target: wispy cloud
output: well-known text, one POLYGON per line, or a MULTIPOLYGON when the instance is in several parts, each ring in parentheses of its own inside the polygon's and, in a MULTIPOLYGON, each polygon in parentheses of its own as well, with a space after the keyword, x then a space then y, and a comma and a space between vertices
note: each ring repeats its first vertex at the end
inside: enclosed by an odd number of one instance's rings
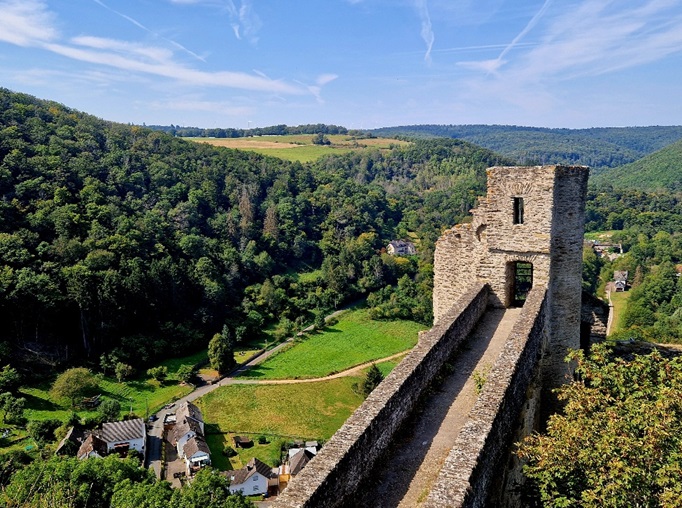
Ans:
POLYGON ((555 91, 557 83, 596 76, 657 61, 675 53, 682 53, 682 18, 679 14, 679 0, 648 0, 644 2, 593 0, 577 0, 570 2, 552 2, 548 0, 496 59, 458 63, 476 72, 468 83, 471 96, 516 105, 525 111, 548 110, 563 99, 555 91), (520 41, 533 35, 533 42, 525 45, 520 41))
POLYGON ((315 80, 314 84, 310 85, 305 85, 304 83, 300 82, 316 99, 318 103, 325 103, 321 96, 321 91, 323 86, 339 78, 337 74, 327 73, 318 76, 315 80))
MULTIPOLYGON (((114 39, 83 35, 65 41, 57 29, 55 16, 49 11, 45 2, 38 0, 0 0, 0 41, 22 46, 36 47, 78 61, 144 75, 161 77, 173 82, 208 87, 225 87, 289 95, 299 95, 307 93, 306 87, 279 80, 270 79, 261 75, 253 75, 242 72, 224 71, 209 72, 193 68, 176 60, 174 53, 171 49, 114 39)), ((130 18, 136 24, 144 27, 130 18)))
POLYGON ((415 6, 419 15, 421 26, 420 34, 426 45, 426 51, 424 58, 427 63, 431 63, 431 53, 435 39, 427 3, 427 0, 414 0, 415 6))
POLYGON ((540 9, 531 19, 517 36, 507 45, 504 48, 500 54, 496 59, 473 62, 461 62, 461 65, 467 66, 471 68, 483 70, 487 73, 495 73, 505 62, 505 56, 516 47, 520 44, 521 40, 537 25, 539 21, 546 12, 553 0, 546 0, 540 9))
POLYGON ((251 0, 241 0, 238 8, 233 0, 226 0, 227 7, 231 20, 231 26, 236 37, 240 40, 244 38, 254 45, 258 40, 258 33, 262 25, 260 19, 254 10, 251 0))
POLYGON ((542 7, 510 44, 509 43, 495 60, 461 63, 470 67, 520 76, 525 75, 530 79, 558 79, 580 75, 597 75, 658 60, 672 53, 682 52, 682 17, 674 14, 671 8, 679 6, 679 2, 671 0, 649 0, 643 4, 597 0, 584 0, 571 4, 552 5, 551 0, 547 0, 542 7), (526 52, 518 51, 515 57, 511 57, 512 50, 522 48, 520 41, 532 31, 543 17, 549 19, 540 29, 536 44, 525 48, 526 52))
POLYGON ((0 41, 8 42, 20 46, 33 46, 37 43, 53 40, 59 35, 54 23, 54 17, 42 1, 34 0, 5 0, 0 2, 0 41))
POLYGON ((147 27, 135 19, 112 8, 107 5, 100 0, 94 0, 94 2, 138 27, 156 37, 165 41, 173 46, 197 59, 205 62, 205 59, 194 52, 186 48, 186 47, 175 41, 162 36, 147 27))

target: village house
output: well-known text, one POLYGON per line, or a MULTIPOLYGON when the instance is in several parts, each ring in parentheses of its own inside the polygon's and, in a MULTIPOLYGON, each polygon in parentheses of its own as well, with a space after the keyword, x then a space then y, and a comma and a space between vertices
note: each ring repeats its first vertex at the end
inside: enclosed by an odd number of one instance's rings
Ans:
POLYGON ((211 464, 210 454, 210 450, 205 440, 202 436, 194 436, 187 441, 183 448, 183 454, 186 464, 188 474, 193 475, 200 469, 211 464))
POLYGON ((210 451, 205 439, 203 416, 199 408, 190 402, 183 402, 176 411, 175 416, 175 421, 170 431, 172 436, 172 441, 177 450, 178 457, 184 460, 188 474, 194 474, 201 468, 211 464, 210 455, 210 451))
MULTIPOLYGON (((122 456, 126 456, 130 450, 137 450, 144 459, 146 448, 146 428, 143 419, 138 418, 132 420, 104 423, 101 430, 92 432, 83 439, 76 454, 79 459, 83 459, 91 457, 103 457, 111 453, 116 453, 122 456)), ((74 427, 67 435, 58 448, 58 451, 73 447, 78 440, 78 432, 74 427)))
POLYGON ((60 456, 75 456, 86 438, 85 430, 79 425, 75 425, 68 430, 66 435, 60 442, 54 453, 60 456))
POLYGON ((415 246, 412 242, 400 240, 393 240, 388 244, 387 249, 387 253, 393 256, 408 256, 416 254, 416 250, 415 246))
POLYGON ((297 476, 300 472, 316 454, 307 449, 298 449, 292 456, 290 453, 287 465, 288 466, 286 472, 292 477, 297 476))
POLYGON ((76 454, 78 459, 83 460, 92 457, 102 458, 107 455, 107 444, 94 433, 90 433, 85 439, 79 448, 76 454))
POLYGON ((614 277, 613 275, 615 291, 620 292, 626 291, 628 275, 628 271, 614 271, 614 277))
POLYGON ((105 442, 109 453, 114 452, 124 455, 131 450, 136 450, 145 456, 146 444, 146 426, 141 418, 130 420, 104 423, 99 437, 105 442))
POLYGON ((240 492, 244 495, 258 495, 265 494, 269 492, 276 494, 279 488, 279 476, 276 468, 274 469, 256 458, 252 458, 244 468, 234 471, 229 471, 227 474, 230 481, 230 485, 229 489, 231 493, 236 493, 240 492))

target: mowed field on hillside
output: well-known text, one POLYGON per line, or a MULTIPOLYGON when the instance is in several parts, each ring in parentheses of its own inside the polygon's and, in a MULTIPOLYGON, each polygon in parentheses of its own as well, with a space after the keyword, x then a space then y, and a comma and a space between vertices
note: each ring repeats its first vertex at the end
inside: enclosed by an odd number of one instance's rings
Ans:
POLYGON ((338 154, 370 148, 382 150, 387 150, 393 146, 410 144, 408 142, 395 139, 381 138, 357 138, 346 135, 326 135, 331 145, 313 145, 313 134, 304 135, 262 136, 235 138, 203 138, 199 137, 183 138, 189 141, 212 144, 211 145, 255 152, 291 161, 308 162, 329 154, 338 154))

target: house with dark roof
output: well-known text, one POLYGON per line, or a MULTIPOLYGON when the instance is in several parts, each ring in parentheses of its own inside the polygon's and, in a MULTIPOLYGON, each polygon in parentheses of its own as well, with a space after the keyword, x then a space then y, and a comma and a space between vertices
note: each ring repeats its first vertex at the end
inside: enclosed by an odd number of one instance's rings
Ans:
POLYGON ((184 458, 184 454, 183 449, 188 440, 195 436, 204 436, 204 427, 203 416, 199 408, 190 402, 183 402, 178 408, 176 412, 176 421, 173 430, 173 442, 175 445, 179 456, 184 458))
POLYGON ((279 481, 279 477, 277 473, 273 471, 271 467, 256 458, 252 458, 244 468, 234 471, 229 471, 227 474, 230 481, 230 485, 229 489, 231 493, 235 493, 240 492, 244 495, 258 495, 267 493, 269 488, 277 491, 279 481))
POLYGON ((624 292, 627 287, 628 271, 614 271, 614 277, 613 275, 615 291, 618 292, 624 292))
POLYGON ((56 455, 65 456, 75 456, 86 438, 85 431, 81 426, 75 425, 70 428, 64 438, 60 442, 55 452, 56 455))
POLYGON ((196 474, 200 469, 211 464, 210 454, 210 450, 205 440, 202 436, 194 436, 186 442, 183 448, 183 453, 187 469, 187 474, 190 475, 196 474))
POLYGON ((175 422, 169 430, 171 441, 177 449, 178 457, 184 460, 188 474, 194 474, 201 468, 211 464, 210 455, 210 451, 206 443, 205 439, 203 415, 198 407, 190 402, 183 402, 177 409, 175 415, 175 422))
POLYGON ((233 441, 235 448, 248 448, 253 446, 253 441, 250 437, 238 436, 234 436, 233 441))
POLYGON ((416 254, 416 249, 415 245, 411 242, 402 240, 393 240, 388 244, 387 249, 387 253, 393 256, 408 256, 416 254))
POLYGON ((93 432, 87 436, 79 448, 76 454, 78 459, 82 460, 93 457, 103 458, 107 453, 107 443, 96 434, 93 432))
POLYGON ((307 449, 299 449, 296 453, 290 456, 288 462, 288 472, 293 478, 300 473, 300 472, 316 454, 307 449))
POLYGON ((146 427, 142 418, 116 422, 108 422, 103 424, 99 437, 106 443, 108 453, 115 452, 123 456, 133 449, 141 453, 143 457, 145 456, 146 434, 146 427))

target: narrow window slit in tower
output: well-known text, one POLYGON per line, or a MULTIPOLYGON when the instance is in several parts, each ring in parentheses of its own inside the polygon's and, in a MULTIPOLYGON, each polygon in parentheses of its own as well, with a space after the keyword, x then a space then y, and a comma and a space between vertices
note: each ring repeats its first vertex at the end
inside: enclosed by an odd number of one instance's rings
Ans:
POLYGON ((524 224, 524 199, 521 197, 513 197, 513 224, 524 224))

